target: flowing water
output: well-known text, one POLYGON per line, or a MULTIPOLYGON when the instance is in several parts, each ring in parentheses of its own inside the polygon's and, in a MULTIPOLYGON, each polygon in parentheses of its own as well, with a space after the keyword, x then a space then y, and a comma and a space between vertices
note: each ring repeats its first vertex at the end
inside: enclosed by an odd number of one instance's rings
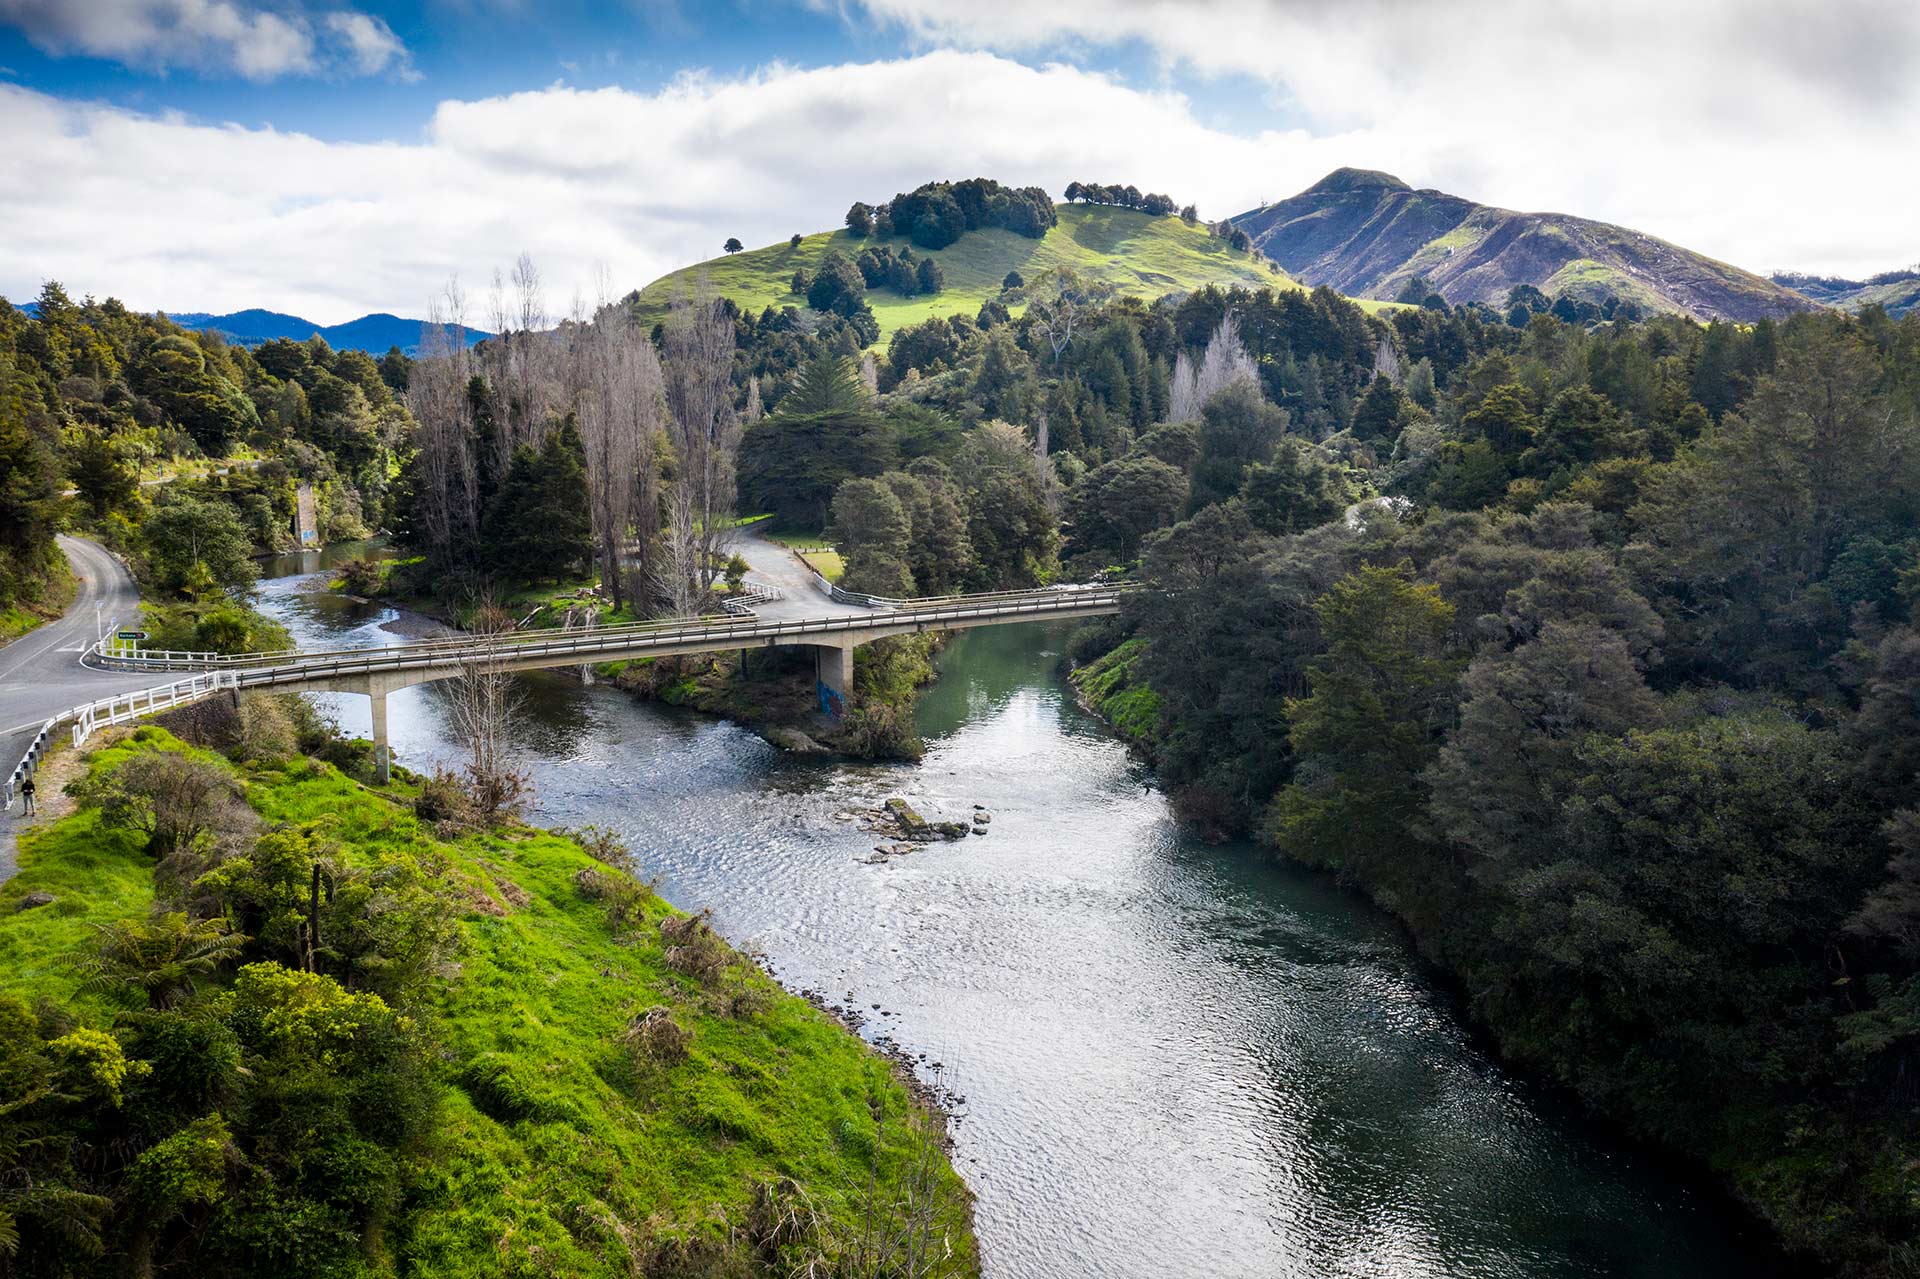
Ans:
MULTIPOLYGON (((527 706, 517 741, 537 790, 536 823, 617 828, 672 902, 710 909, 730 940, 762 949, 785 980, 869 1012, 869 1034, 890 1036, 964 1097, 954 1159, 975 1193, 989 1276, 1750 1276, 1770 1273, 1729 1215, 1644 1155, 1608 1144, 1555 1096, 1500 1069, 1463 1025, 1453 1002, 1387 917, 1316 875, 1271 864, 1250 847, 1203 845, 1174 822, 1151 774, 1076 705, 1057 671, 1065 630, 1032 624, 957 635, 917 713, 929 750, 919 766, 851 766, 790 758, 744 730, 549 673, 523 678, 527 706), (964 818, 976 803, 992 812, 991 834, 867 865, 874 838, 844 816, 901 794, 929 817, 964 818)), ((264 606, 304 643, 391 644, 408 625, 391 610, 327 594, 313 554, 270 564, 264 606)), ((399 761, 417 769, 457 759, 440 695, 431 684, 389 697, 390 734, 399 761)), ((365 698, 323 698, 347 731, 369 732, 365 698)))

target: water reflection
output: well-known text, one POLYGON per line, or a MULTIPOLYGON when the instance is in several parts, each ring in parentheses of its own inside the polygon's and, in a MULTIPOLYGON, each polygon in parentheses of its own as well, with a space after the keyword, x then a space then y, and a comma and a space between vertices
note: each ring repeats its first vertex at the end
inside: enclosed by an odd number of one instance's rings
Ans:
MULTIPOLYGON (((744 731, 548 673, 529 677, 521 746, 538 794, 536 821, 619 829, 676 903, 710 908, 729 937, 764 948, 789 982, 881 1008, 874 1025, 946 1071, 969 1101, 955 1156, 978 1196, 979 1227, 993 1276, 1636 1276, 1761 1274, 1722 1217, 1640 1157, 1608 1147, 1539 1090, 1521 1086, 1486 1058, 1389 920, 1319 877, 1270 864, 1249 847, 1201 847, 1172 820, 1148 773, 1072 702, 1053 672, 1063 632, 1023 626, 957 636, 918 716, 931 748, 921 767, 855 767, 788 758, 744 731), (839 815, 897 793, 942 816, 988 806, 992 833, 874 866, 861 862, 874 840, 839 815)), ((303 642, 382 643, 408 624, 389 610, 313 598, 306 580, 266 582, 266 604, 303 642)), ((456 757, 440 692, 428 685, 389 698, 390 729, 401 760, 416 769, 456 757)), ((367 731, 364 698, 327 698, 349 730, 367 731)))

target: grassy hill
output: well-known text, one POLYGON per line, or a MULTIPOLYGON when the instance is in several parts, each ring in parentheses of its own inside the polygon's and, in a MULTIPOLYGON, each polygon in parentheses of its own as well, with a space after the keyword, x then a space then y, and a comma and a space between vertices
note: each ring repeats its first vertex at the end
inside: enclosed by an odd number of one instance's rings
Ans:
MULTIPOLYGON (((77 1165, 91 1192, 120 1190, 118 1170, 165 1131, 162 1081, 226 1073, 227 1083, 196 1088, 190 1118, 207 1112, 227 1151, 198 1184, 173 1243, 208 1276, 237 1273, 474 1276, 784 1275, 810 1263, 832 1271, 867 1230, 870 1184, 889 1197, 913 1174, 958 1277, 978 1273, 963 1186, 915 1129, 916 1106, 887 1063, 842 1027, 568 835, 520 827, 494 833, 451 833, 415 816, 416 784, 375 790, 303 754, 236 766, 149 726, 95 752, 79 771, 107 777, 148 757, 178 754, 228 779, 250 816, 221 837, 233 844, 215 876, 230 884, 268 865, 274 849, 323 842, 346 901, 372 886, 364 918, 445 921, 452 952, 400 1001, 399 1032, 416 1040, 430 1068, 431 1124, 425 1138, 388 1153, 304 1116, 311 1097, 355 1086, 345 1067, 305 1049, 295 1093, 282 1065, 256 1051, 234 1002, 248 982, 303 991, 310 1008, 347 1000, 328 972, 300 975, 269 961, 223 974, 164 1016, 86 980, 76 962, 99 946, 103 930, 154 910, 158 869, 137 821, 90 803, 22 838, 19 874, 0 889, 0 1022, 18 1042, 0 1045, 0 1078, 119 1035, 126 1091, 99 1105, 77 1095, 36 1094, 19 1101, 50 1113, 0 1114, 0 1144, 53 1127, 106 1143, 126 1116, 138 1116, 132 1148, 77 1165), (270 1253, 253 1221, 293 1213, 283 1235, 307 1240, 324 1224, 332 1264, 357 1255, 361 1265, 330 1269, 312 1256, 247 1267, 244 1256, 270 1253), (245 1057, 153 1056, 156 1030, 220 1034, 236 1025, 245 1057), (685 1036, 675 1051, 629 1052, 635 1018, 651 1008, 685 1036), (397 1196, 369 1208, 354 1189, 358 1169, 398 1156, 397 1196), (27 1010, 39 1001, 57 1042, 38 1049, 27 1010), (281 1109, 296 1137, 292 1156, 273 1144, 281 1109), (280 1178, 260 1191, 255 1171, 272 1165, 280 1178)), ((43 1232, 22 1231, 19 1274, 68 1274, 43 1232)), ((361 1037, 351 1021, 330 1025, 343 1064, 361 1037)), ((103 1274, 131 1228, 104 1231, 103 1274)), ((354 994, 364 1024, 387 1007, 374 995, 354 994)), ((280 925, 270 917, 242 960, 270 945, 280 925)), ((31 1225, 45 1212, 7 1201, 31 1225)), ((346 979, 361 989, 369 967, 346 979)))
POLYGON ((1749 321, 1813 309, 1816 303, 1778 283, 1628 228, 1562 214, 1513 212, 1434 190, 1415 190, 1394 176, 1376 171, 1340 169, 1296 196, 1234 218, 1268 256, 1309 284, 1325 284, 1360 298, 1391 299, 1416 274, 1425 275, 1445 298, 1454 303, 1481 301, 1500 307, 1515 284, 1532 284, 1551 295, 1563 292, 1598 303, 1611 294, 1654 312, 1681 312, 1698 318, 1749 321))
MULTIPOLYGON (((930 252, 915 248, 915 256, 933 256, 945 272, 946 286, 939 294, 903 297, 886 288, 868 290, 867 298, 879 323, 883 345, 896 330, 938 315, 975 314, 985 301, 999 295, 1006 272, 1014 269, 1030 280, 1060 264, 1132 295, 1148 298, 1206 286, 1301 287, 1269 264, 1177 219, 1111 207, 1058 206, 1059 224, 1038 241, 996 227, 970 232, 948 248, 930 252)), ((832 248, 855 256, 866 243, 889 244, 898 251, 912 246, 906 236, 855 238, 842 230, 805 236, 797 248, 784 242, 698 263, 660 278, 640 291, 640 310, 649 325, 664 315, 675 293, 690 293, 703 275, 709 287, 747 309, 806 305, 804 298, 791 292, 789 284, 796 268, 812 274, 832 248)))

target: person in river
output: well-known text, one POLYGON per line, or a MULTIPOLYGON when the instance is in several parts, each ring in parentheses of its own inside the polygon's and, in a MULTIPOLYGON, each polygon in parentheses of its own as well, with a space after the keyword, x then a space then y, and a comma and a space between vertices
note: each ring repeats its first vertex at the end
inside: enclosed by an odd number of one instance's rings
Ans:
POLYGON ((28 776, 23 782, 21 788, 21 793, 23 801, 23 816, 33 815, 35 811, 35 803, 36 787, 32 777, 28 776))

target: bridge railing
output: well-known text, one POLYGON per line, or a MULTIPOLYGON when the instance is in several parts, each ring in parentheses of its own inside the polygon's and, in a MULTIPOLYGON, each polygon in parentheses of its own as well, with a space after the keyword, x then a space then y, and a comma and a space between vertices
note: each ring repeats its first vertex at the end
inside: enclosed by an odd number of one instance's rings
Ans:
POLYGON ((988 603, 999 600, 1017 600, 1043 595, 1064 595, 1097 590, 1134 589, 1123 584, 1073 583, 1041 588, 1030 588, 999 592, 987 592, 899 598, 846 590, 813 570, 812 577, 821 590, 839 603, 891 610, 908 610, 943 607, 970 602, 988 603))
MULTIPOLYGON (((227 660, 236 663, 162 686, 109 697, 79 706, 47 720, 6 782, 0 796, 9 807, 20 782, 33 773, 59 725, 71 721, 73 745, 80 747, 99 729, 193 702, 223 690, 309 682, 335 676, 426 669, 483 660, 522 661, 561 655, 569 659, 655 647, 710 644, 723 648, 783 640, 804 643, 809 636, 891 628, 904 625, 931 626, 984 617, 1042 617, 1083 607, 1115 606, 1136 587, 1125 585, 1097 586, 899 601, 903 608, 877 609, 870 614, 767 621, 746 610, 744 616, 707 619, 691 624, 678 620, 580 632, 525 632, 383 647, 248 655, 227 660), (266 666, 239 666, 240 661, 269 662, 266 666)), ((177 660, 179 654, 163 650, 159 661, 177 660)), ((97 643, 89 653, 105 652, 105 644, 97 643)))
MULTIPOLYGON (((500 658, 515 659, 706 643, 724 648, 787 636, 799 639, 809 634, 875 628, 916 621, 961 620, 980 616, 1051 612, 1117 598, 1130 587, 1096 586, 876 602, 870 616, 853 619, 845 615, 770 621, 759 618, 748 604, 737 603, 738 613, 694 619, 670 619, 572 632, 540 630, 495 636, 457 636, 386 647, 282 651, 262 654, 222 655, 206 664, 220 670, 252 674, 268 670, 301 670, 311 679, 321 674, 416 667, 500 658)), ((122 654, 112 659, 115 665, 133 669, 176 669, 177 658, 122 654)))
POLYGON ((1059 593, 1039 593, 1039 598, 933 609, 777 621, 742 619, 635 635, 604 631, 559 633, 537 642, 478 644, 455 650, 443 646, 403 645, 353 650, 336 654, 309 654, 302 660, 266 668, 235 672, 242 687, 305 683, 386 673, 425 671, 479 662, 528 663, 552 658, 555 665, 600 659, 611 660, 653 649, 686 649, 746 647, 764 643, 806 643, 821 636, 915 625, 929 629, 985 617, 1040 617, 1086 606, 1117 605, 1124 592, 1104 591, 1063 596, 1059 593))
MULTIPOLYGON (((240 669, 281 664, 306 657, 354 654, 381 650, 365 648, 309 649, 288 649, 242 654, 197 654, 166 651, 103 649, 96 645, 87 655, 124 669, 203 669, 207 667, 240 669)), ((503 637, 462 633, 394 647, 463 649, 503 643, 534 642, 562 631, 540 629, 509 632, 503 637)), ((678 618, 595 628, 593 635, 628 634, 686 626, 688 619, 678 618)))

